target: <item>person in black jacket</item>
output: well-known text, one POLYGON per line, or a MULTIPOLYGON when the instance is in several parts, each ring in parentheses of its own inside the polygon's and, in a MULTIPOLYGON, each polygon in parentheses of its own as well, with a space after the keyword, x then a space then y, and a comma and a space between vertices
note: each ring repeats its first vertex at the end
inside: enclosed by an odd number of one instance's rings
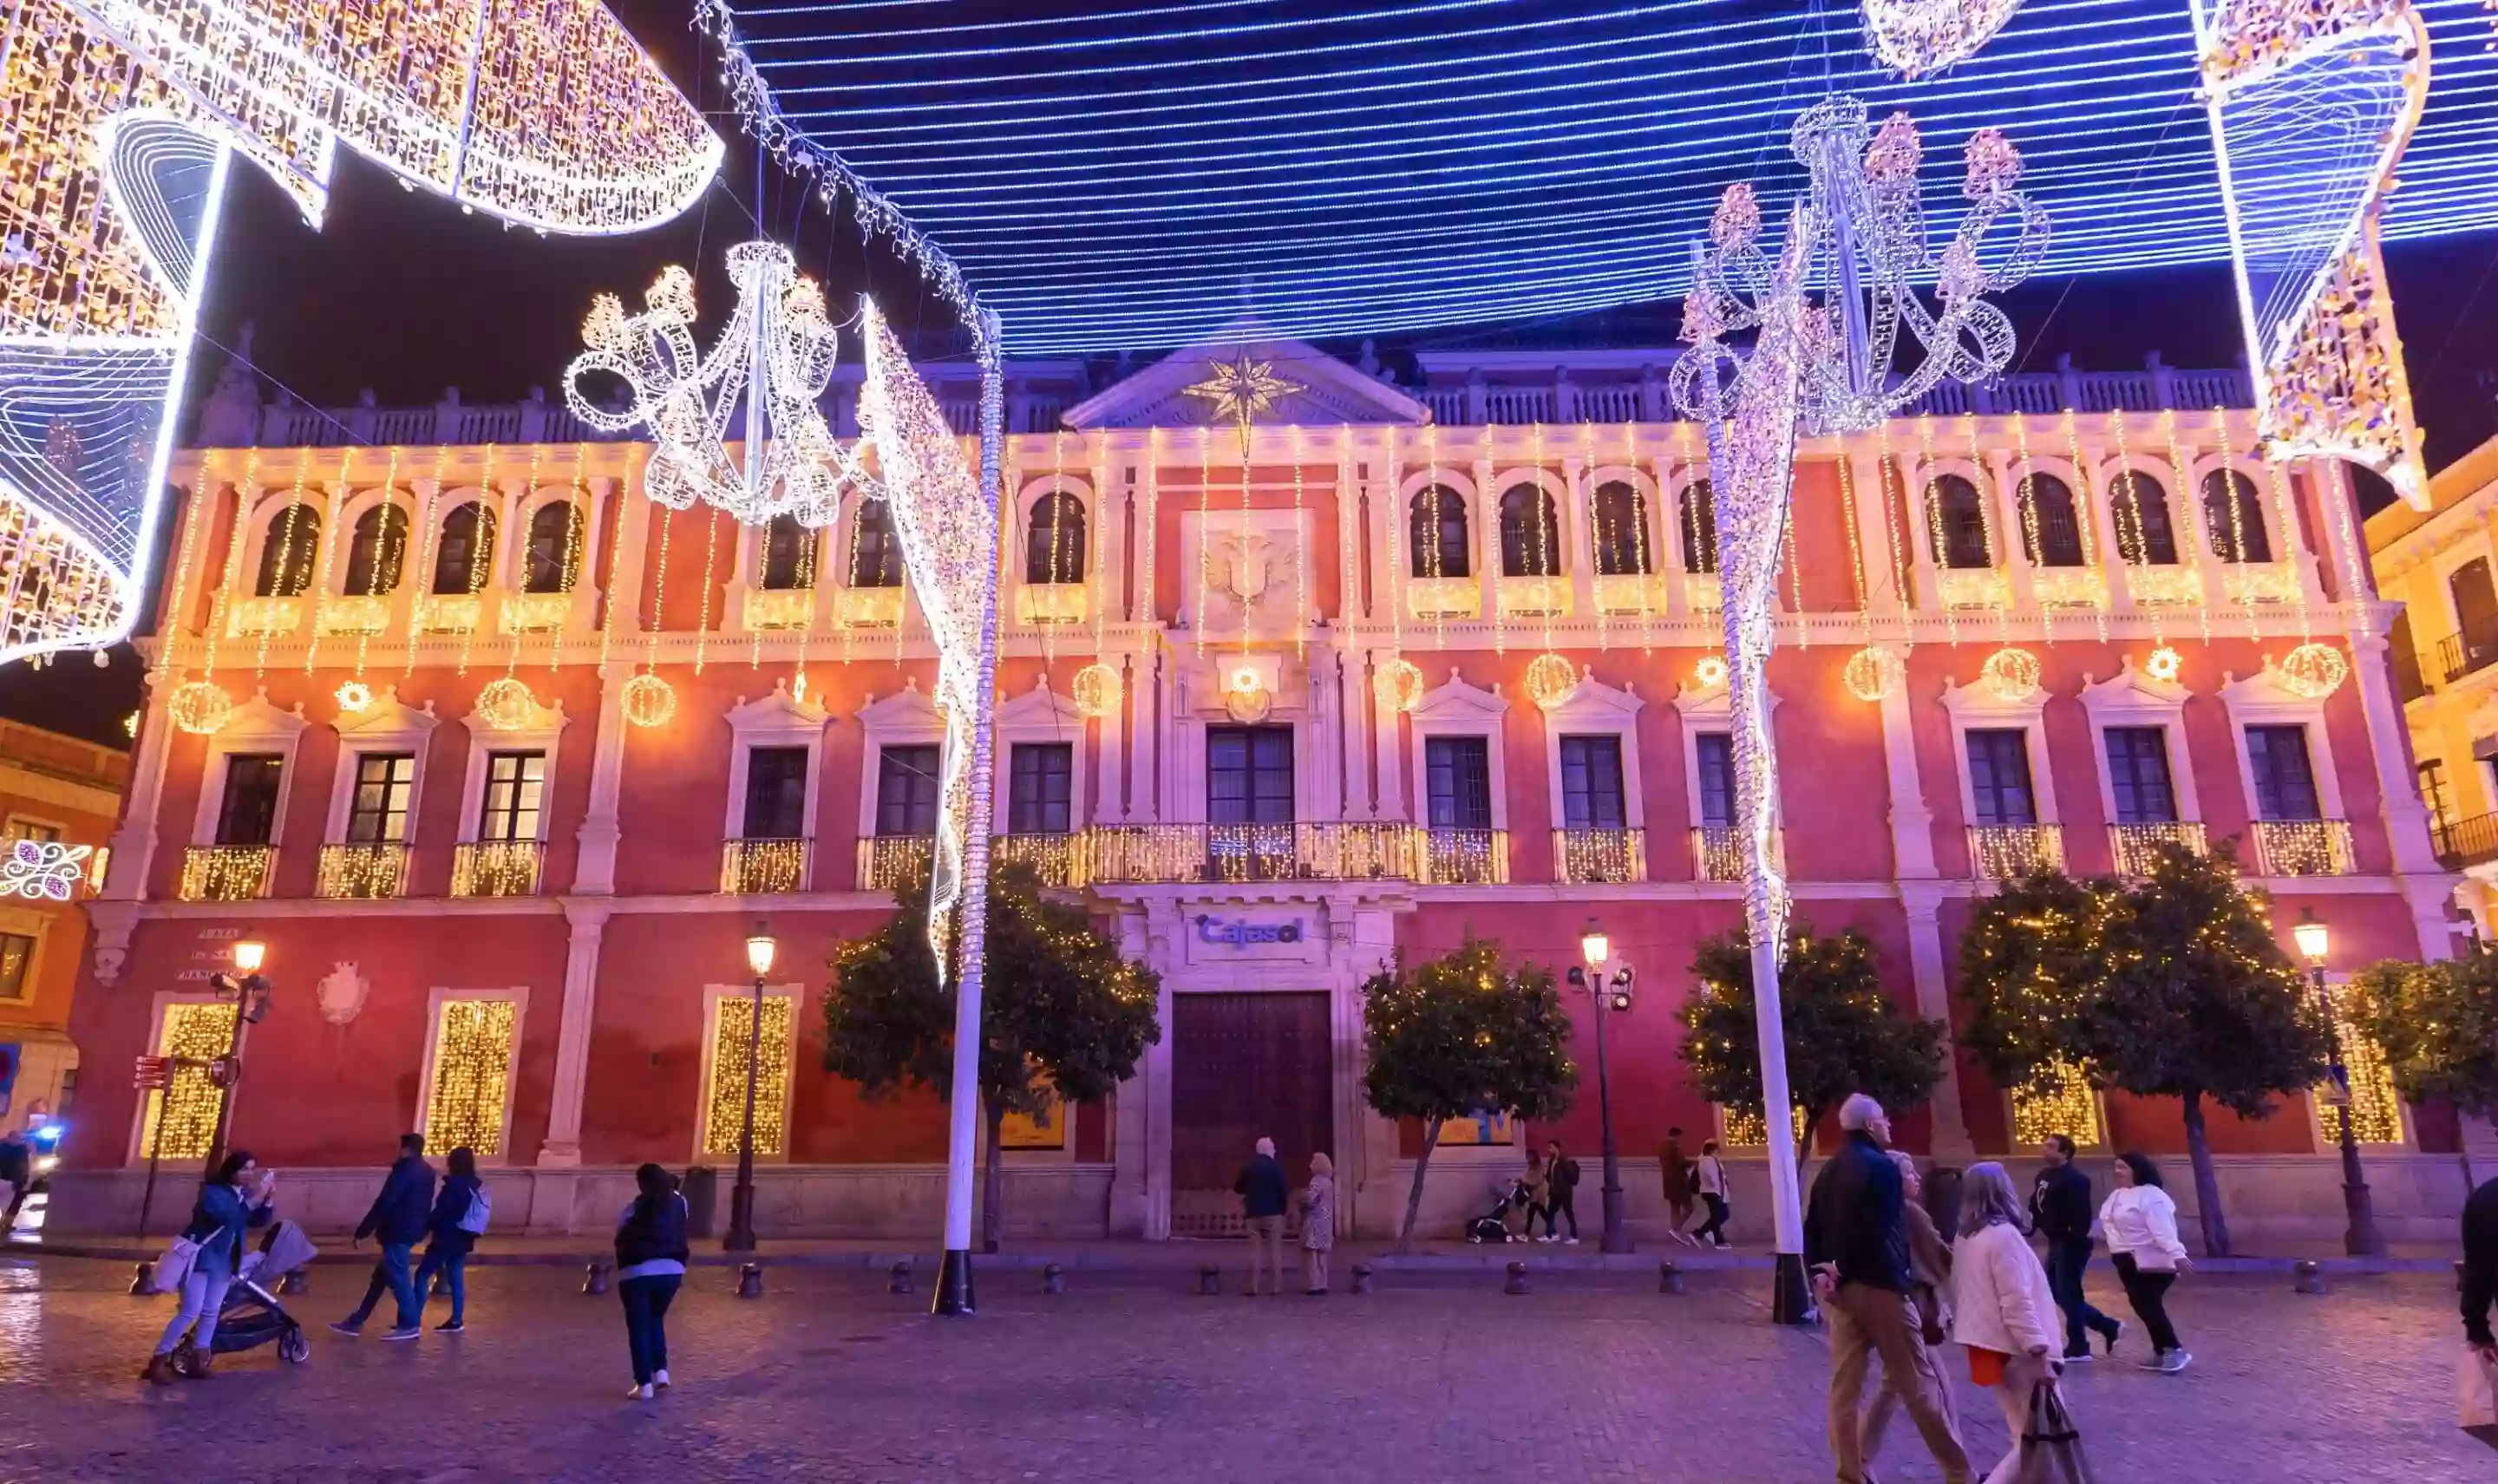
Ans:
POLYGON ((1859 1404, 1870 1357, 1880 1355, 1884 1385, 1906 1406, 1949 1484, 1968 1484, 1971 1468, 1946 1399, 1946 1384, 1923 1337, 1921 1320, 1910 1297, 1912 1272, 1902 1175, 1883 1147, 1890 1135, 1886 1116, 1874 1099, 1859 1094, 1846 1099, 1839 1114, 1846 1139, 1815 1178, 1805 1217, 1805 1259, 1828 1327, 1833 1368, 1828 1405, 1828 1428, 1840 1484, 1867 1484, 1859 1404))
POLYGON ((1262 1266, 1271 1272, 1272 1292, 1279 1297, 1284 1292, 1282 1248, 1290 1183, 1276 1156, 1274 1141, 1263 1137, 1256 1141, 1254 1156, 1241 1168, 1233 1189, 1242 1199, 1244 1216, 1253 1245, 1248 1297, 1258 1296, 1262 1266))
POLYGON ((689 1255, 689 1210, 674 1178, 657 1163, 645 1163, 636 1170, 637 1197, 621 1214, 615 1243, 619 1294, 624 1311, 634 1382, 627 1400, 648 1400, 670 1387, 664 1318, 680 1287, 689 1255))
POLYGON ((330 1326, 336 1334, 356 1338, 386 1288, 397 1301, 396 1323, 384 1338, 398 1341, 420 1338, 422 1308, 412 1277, 411 1265, 414 1244, 425 1233, 433 1201, 435 1176, 423 1157, 424 1136, 411 1133, 400 1137, 399 1156, 370 1209, 354 1233, 356 1244, 371 1236, 382 1247, 362 1304, 347 1318, 330 1326))
POLYGON ((2461 1219, 2463 1261, 2461 1310, 2468 1344, 2491 1364, 2498 1364, 2498 1339, 2493 1338, 2489 1317, 2493 1302, 2498 1302, 2498 1178, 2481 1184, 2466 1201, 2461 1219))
POLYGON ((427 1294, 430 1281, 437 1271, 441 1273, 451 1300, 451 1316, 437 1330, 457 1334, 464 1329, 464 1268, 477 1237, 463 1225, 482 1191, 472 1149, 462 1145, 447 1155, 447 1173, 427 1222, 430 1235, 427 1251, 412 1283, 421 1298, 427 1294))
POLYGON ((2067 1135, 2049 1135, 2040 1147, 2044 1167, 2034 1184, 2030 1203, 2033 1230, 2046 1245, 2045 1266, 2051 1288, 2066 1320, 2066 1337, 2063 1358, 2066 1363, 2089 1363, 2095 1359, 2089 1348, 2089 1333, 2098 1333, 2111 1353, 2125 1327, 2123 1322, 2097 1310, 2085 1297, 2084 1276, 2092 1255, 2093 1191, 2091 1179, 2072 1162, 2075 1145, 2067 1135))
POLYGON ((1545 1242, 1556 1241, 1559 1219, 1568 1218, 1570 1232, 1565 1244, 1579 1244, 1579 1228, 1575 1213, 1575 1189, 1581 1179, 1581 1167, 1576 1160, 1565 1155, 1558 1141, 1549 1141, 1546 1149, 1546 1165, 1548 1189, 1545 1242))

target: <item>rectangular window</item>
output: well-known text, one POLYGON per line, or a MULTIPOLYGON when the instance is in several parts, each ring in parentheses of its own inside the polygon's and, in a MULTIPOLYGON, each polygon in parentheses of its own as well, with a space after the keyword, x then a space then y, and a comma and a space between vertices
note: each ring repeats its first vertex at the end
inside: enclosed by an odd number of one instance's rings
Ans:
POLYGON ((939 747, 933 745, 888 746, 880 751, 876 833, 880 836, 934 836, 937 829, 941 763, 939 747))
POLYGON ((0 933, 0 1000, 22 1001, 31 996, 30 973, 36 940, 28 935, 0 933))
POLYGON ((253 846, 273 844, 274 820, 281 794, 283 758, 276 755, 234 755, 228 756, 215 844, 253 846))
POLYGON ((0 832, 0 838, 11 840, 22 839, 42 843, 57 842, 63 837, 60 826, 36 822, 20 817, 13 817, 8 823, 5 832, 0 832))
POLYGON ((415 759, 412 755, 358 755, 354 789, 347 824, 346 840, 353 844, 397 843, 406 840, 407 819, 412 797, 415 759))
POLYGON ((234 1017, 232 1005, 213 1002, 173 1002, 166 1005, 155 1054, 181 1058, 190 1064, 176 1068, 163 1091, 143 1093, 143 1130, 136 1155, 143 1160, 152 1152, 163 1160, 205 1159, 212 1143, 221 1097, 205 1064, 227 1053, 231 1045, 234 1017))
POLYGON ((757 747, 748 750, 742 837, 748 840, 791 840, 804 838, 810 749, 803 747, 757 747))
POLYGON ((1289 823, 1295 820, 1293 732, 1291 727, 1209 727, 1206 734, 1208 821, 1214 824, 1289 823))
POLYGON ((2256 787, 2258 818, 2267 821, 2313 821, 2322 817, 2304 726, 2296 725, 2249 726, 2245 732, 2249 761, 2256 787))
POLYGON ((1973 729, 1965 734, 1976 823, 1982 826, 2025 826, 2038 823, 2024 729, 1973 729))
POLYGON ((1618 829, 1626 827, 1626 810, 1619 736, 1614 735, 1564 736, 1559 739, 1565 827, 1575 829, 1618 829))
POLYGON ((437 1008, 424 1128, 426 1153, 438 1157, 464 1146, 483 1159, 502 1154, 508 1096, 519 1026, 519 1004, 512 999, 444 1000, 437 1008))
POLYGON ((785 1156, 794 1002, 788 995, 763 996, 759 1037, 756 1033, 753 999, 746 994, 722 994, 715 1002, 709 1081, 705 1094, 701 1154, 733 1158, 739 1151, 744 1129, 750 1051, 754 1051, 754 1150, 759 1156, 785 1156))
POLYGON ((535 842, 541 838, 541 813, 543 800, 545 755, 541 752, 490 753, 478 835, 481 840, 498 842, 535 842))
POLYGON ((1478 737, 1433 737, 1425 739, 1427 796, 1427 825, 1436 828, 1484 829, 1491 828, 1491 806, 1489 768, 1489 739, 1478 737))
POLYGON ((2108 727, 2103 734, 2117 823, 2161 823, 2176 822, 2177 813, 2162 727, 2108 727))
POLYGON ((1010 750, 1010 782, 1008 829, 1013 834, 1066 834, 1072 830, 1073 745, 1068 743, 1016 744, 1010 750))
POLYGON ((1694 737, 1699 791, 1700 824, 1712 828, 1732 827, 1736 823, 1736 786, 1730 734, 1704 731, 1694 737))

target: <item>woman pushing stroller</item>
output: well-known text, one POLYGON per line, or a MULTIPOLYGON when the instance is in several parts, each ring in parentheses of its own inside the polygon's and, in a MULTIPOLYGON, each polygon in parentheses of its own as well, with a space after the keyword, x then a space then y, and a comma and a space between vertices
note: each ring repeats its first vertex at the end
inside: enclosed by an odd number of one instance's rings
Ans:
POLYGON ((191 1342, 195 1360, 188 1373, 194 1379, 209 1379, 214 1336, 222 1304, 242 1261, 246 1230, 270 1223, 275 1172, 263 1172, 249 1192, 242 1187, 258 1167, 246 1150, 233 1150, 202 1187, 183 1238, 196 1245, 191 1268, 181 1281, 179 1304, 141 1377, 157 1384, 171 1384, 176 1375, 172 1357, 187 1332, 198 1330, 191 1342))

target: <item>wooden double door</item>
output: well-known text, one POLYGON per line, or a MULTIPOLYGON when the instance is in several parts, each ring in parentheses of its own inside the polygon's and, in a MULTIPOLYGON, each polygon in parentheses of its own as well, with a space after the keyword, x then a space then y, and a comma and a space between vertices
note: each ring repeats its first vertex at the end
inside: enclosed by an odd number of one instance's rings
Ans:
POLYGON ((1312 1152, 1334 1152, 1332 1040, 1327 992, 1181 992, 1173 995, 1171 1069, 1171 1229, 1174 1236, 1234 1236, 1245 1230, 1233 1182, 1261 1137, 1271 1138, 1294 1188, 1305 1182, 1312 1152))

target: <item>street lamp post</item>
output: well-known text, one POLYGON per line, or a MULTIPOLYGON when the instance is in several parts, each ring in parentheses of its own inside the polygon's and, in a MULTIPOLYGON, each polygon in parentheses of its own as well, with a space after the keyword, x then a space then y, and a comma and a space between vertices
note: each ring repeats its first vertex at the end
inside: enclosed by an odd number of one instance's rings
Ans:
POLYGON ((2327 1026, 2333 1097, 2338 1110, 2338 1140, 2343 1170, 2347 1223, 2346 1251, 2353 1256, 2383 1256, 2387 1249, 2375 1221, 2371 1192, 2365 1182, 2352 1116, 2352 1089, 2338 1024, 2333 1011, 2325 966, 2329 951, 2329 929, 2306 908, 2291 933, 2313 975, 2327 1026))
POLYGON ((1627 1011, 1631 1002, 1631 975, 1625 966, 1611 985, 1606 983, 1603 970, 1611 957, 1609 938, 1591 919, 1581 940, 1585 968, 1573 967, 1568 978, 1588 990, 1593 1005, 1597 1057, 1601 1150, 1603 1171, 1601 1249, 1607 1253, 1627 1253, 1633 1249, 1625 1225, 1616 1137, 1610 1111, 1610 1090, 1606 1026, 1610 1011, 1627 1011))
POLYGON ((765 981, 771 970, 777 952, 777 942, 758 925, 746 942, 747 960, 753 975, 749 1048, 737 1176, 733 1190, 729 1227, 721 1244, 724 1251, 749 1252, 757 1246, 753 1224, 754 1130, 760 1048, 760 1027, 765 981))
POLYGON ((232 950, 232 962, 241 977, 220 972, 211 976, 210 986, 220 997, 233 996, 235 1015, 226 1054, 209 1062, 208 1071, 219 1090, 219 1105, 207 1164, 211 1175, 225 1156, 229 1134, 233 1092, 242 1072, 242 1053, 247 1028, 266 1016, 273 987, 259 972, 265 961, 267 946, 258 940, 246 939, 236 942, 232 950))

